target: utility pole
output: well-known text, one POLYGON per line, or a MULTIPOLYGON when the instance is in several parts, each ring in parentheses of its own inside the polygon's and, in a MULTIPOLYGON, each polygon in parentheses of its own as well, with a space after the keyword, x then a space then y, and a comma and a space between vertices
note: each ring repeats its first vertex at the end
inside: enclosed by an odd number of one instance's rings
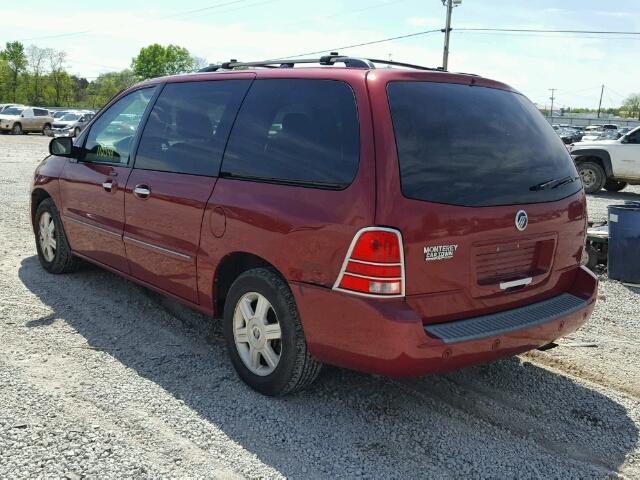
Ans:
POLYGON ((461 4, 461 0, 442 0, 443 5, 447 7, 446 21, 446 25, 443 31, 445 35, 444 43, 443 58, 442 69, 446 71, 448 67, 449 46, 450 42, 451 23, 452 11, 454 7, 461 4))
POLYGON ((555 91, 558 89, 554 88, 550 88, 552 89, 548 89, 551 91, 551 95, 550 99, 551 101, 550 116, 551 122, 553 118, 553 109, 555 97, 555 91))
POLYGON ((601 92, 600 96, 598 109, 597 114, 597 118, 600 118, 601 108, 603 95, 604 87, 604 83, 601 88, 601 92))

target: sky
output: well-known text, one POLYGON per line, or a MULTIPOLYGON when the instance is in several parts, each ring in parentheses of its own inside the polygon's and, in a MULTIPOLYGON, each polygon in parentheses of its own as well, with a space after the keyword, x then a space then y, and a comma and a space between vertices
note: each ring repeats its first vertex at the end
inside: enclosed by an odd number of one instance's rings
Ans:
MULTIPOLYGON (((187 2, 118 0, 96 2, 23 0, 5 4, 0 12, 0 45, 13 40, 67 51, 69 72, 92 79, 101 73, 127 68, 141 47, 153 43, 182 45, 194 55, 213 63, 233 58, 247 61, 285 57, 323 50, 329 51, 344 46, 444 27, 446 9, 439 0, 191 0, 187 2)), ((604 83, 603 108, 617 106, 631 93, 640 93, 639 35, 514 34, 455 31, 460 28, 505 28, 628 31, 640 32, 640 0, 464 0, 453 12, 449 70, 474 73, 510 84, 541 106, 549 105, 550 88, 555 88, 555 107, 597 107, 601 88, 604 83)), ((339 53, 372 58, 384 58, 436 67, 442 64, 443 33, 437 32, 374 45, 339 49, 339 53)))

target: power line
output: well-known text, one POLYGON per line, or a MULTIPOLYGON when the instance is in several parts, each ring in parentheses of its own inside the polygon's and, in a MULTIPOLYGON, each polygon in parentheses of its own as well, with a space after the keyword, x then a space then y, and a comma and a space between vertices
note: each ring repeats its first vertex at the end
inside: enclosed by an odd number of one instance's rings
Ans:
POLYGON ((181 12, 157 18, 156 20, 162 20, 171 18, 175 18, 179 16, 192 14, 222 7, 245 2, 249 0, 232 0, 234 1, 229 1, 215 4, 210 6, 181 12))
MULTIPOLYGON (((565 30, 543 29, 520 29, 498 28, 472 28, 460 27, 451 30, 455 32, 493 32, 516 33, 539 33, 578 34, 627 35, 640 36, 640 32, 628 31, 606 31, 584 30, 565 30)), ((279 57, 273 60, 285 59, 322 53, 344 49, 381 43, 444 31, 441 29, 434 29, 414 33, 385 38, 368 42, 310 52, 294 55, 279 57)))
POLYGON ((382 43, 402 39, 439 32, 442 31, 439 29, 430 30, 397 36, 356 44, 337 47, 311 52, 309 52, 275 58, 270 60, 283 60, 298 57, 302 57, 310 55, 319 54, 327 52, 336 51, 363 46, 382 43))
POLYGON ((566 30, 544 29, 527 29, 505 28, 463 28, 455 28, 454 31, 466 31, 473 32, 471 31, 486 32, 508 32, 515 33, 519 32, 536 33, 559 33, 582 34, 603 34, 608 35, 612 34, 617 35, 635 35, 640 36, 640 32, 634 31, 608 31, 586 30, 566 30))
MULTIPOLYGON (((197 9, 184 11, 161 17, 150 19, 153 21, 163 20, 191 14, 223 7, 235 4, 246 2, 250 0, 232 0, 234 1, 219 2, 210 6, 197 9)), ((86 34, 96 31, 90 29, 81 31, 59 34, 42 36, 19 39, 15 40, 20 42, 27 41, 49 39, 86 34)), ((265 4, 270 2, 261 2, 265 4)), ((269 0, 274 1, 276 0, 269 0)))
POLYGON ((79 35, 89 33, 93 31, 91 30, 86 30, 82 31, 74 32, 52 35, 25 38, 14 40, 20 42, 36 40, 42 39, 46 39, 64 37, 79 35))

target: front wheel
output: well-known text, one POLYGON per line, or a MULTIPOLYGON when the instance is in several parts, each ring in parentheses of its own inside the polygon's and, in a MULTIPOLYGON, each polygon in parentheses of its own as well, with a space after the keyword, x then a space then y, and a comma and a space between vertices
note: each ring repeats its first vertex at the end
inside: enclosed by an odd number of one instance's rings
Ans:
POLYGON ((314 359, 309 353, 293 296, 287 284, 275 270, 268 268, 260 268, 247 271, 240 275, 231 287, 225 301, 223 330, 227 347, 233 366, 242 380, 255 390, 263 394, 273 396, 281 396, 303 389, 314 381, 321 369, 321 363, 314 359))
POLYGON ((22 127, 20 123, 16 123, 13 125, 12 132, 15 135, 21 135, 23 132, 22 127))
POLYGON ((618 192, 623 190, 628 184, 625 182, 618 181, 614 180, 607 180, 604 185, 604 187, 607 191, 614 192, 618 192))
POLYGON ((604 186, 606 179, 605 173, 602 167, 596 163, 588 161, 578 164, 578 171, 586 193, 594 193, 599 191, 604 186))
POLYGON ((74 130, 74 138, 76 138, 80 135, 81 131, 81 129, 76 127, 74 130))
POLYGON ((37 252, 41 265, 46 271, 56 274, 70 272, 76 270, 79 264, 79 259, 73 255, 69 246, 67 240, 57 209, 53 201, 48 197, 37 206, 35 217, 35 231, 37 252))

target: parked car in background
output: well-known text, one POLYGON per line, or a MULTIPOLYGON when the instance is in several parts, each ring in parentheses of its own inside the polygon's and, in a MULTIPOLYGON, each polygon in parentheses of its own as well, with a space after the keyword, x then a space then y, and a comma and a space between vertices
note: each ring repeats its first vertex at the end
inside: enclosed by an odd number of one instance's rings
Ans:
POLYGON ((38 132, 44 135, 49 135, 53 121, 48 110, 36 107, 15 106, 5 109, 0 115, 0 132, 11 132, 16 135, 33 132, 38 132))
POLYGON ((112 100, 74 142, 65 137, 51 139, 49 156, 36 167, 31 194, 31 217, 40 264, 53 274, 72 271, 82 257, 143 285, 169 295, 222 321, 222 328, 232 364, 245 383, 267 395, 281 395, 299 390, 314 381, 324 363, 385 375, 412 376, 451 370, 535 349, 570 333, 584 323, 595 306, 598 278, 580 265, 586 222, 586 197, 569 153, 533 103, 507 85, 477 76, 422 69, 375 68, 371 60, 333 56, 320 58, 323 68, 295 68, 291 62, 276 68, 214 71, 153 79, 127 89, 112 100))
POLYGON ((9 104, 0 104, 0 114, 5 110, 12 107, 25 107, 23 106, 25 105, 8 103, 9 104))
POLYGON ((571 127, 563 127, 556 131, 562 140, 566 145, 579 141, 582 137, 579 131, 571 127))
POLYGON ((630 127, 622 127, 618 129, 619 138, 620 138, 630 132, 630 131, 634 129, 630 127))
POLYGON ((59 111, 52 112, 52 117, 55 119, 53 120, 58 120, 62 118, 65 114, 66 114, 71 110, 57 110, 59 111))
POLYGON ((93 117, 93 113, 90 113, 82 111, 68 111, 67 113, 52 124, 51 136, 60 136, 77 137, 80 133, 93 117))
POLYGON ((588 142, 584 141, 573 144, 568 148, 575 162, 586 192, 593 193, 603 188, 607 190, 616 192, 622 190, 629 184, 640 184, 640 126, 618 139, 605 139, 588 142))
POLYGON ((604 130, 599 126, 589 126, 585 128, 584 136, 583 134, 581 141, 595 141, 601 138, 604 134, 604 130))

